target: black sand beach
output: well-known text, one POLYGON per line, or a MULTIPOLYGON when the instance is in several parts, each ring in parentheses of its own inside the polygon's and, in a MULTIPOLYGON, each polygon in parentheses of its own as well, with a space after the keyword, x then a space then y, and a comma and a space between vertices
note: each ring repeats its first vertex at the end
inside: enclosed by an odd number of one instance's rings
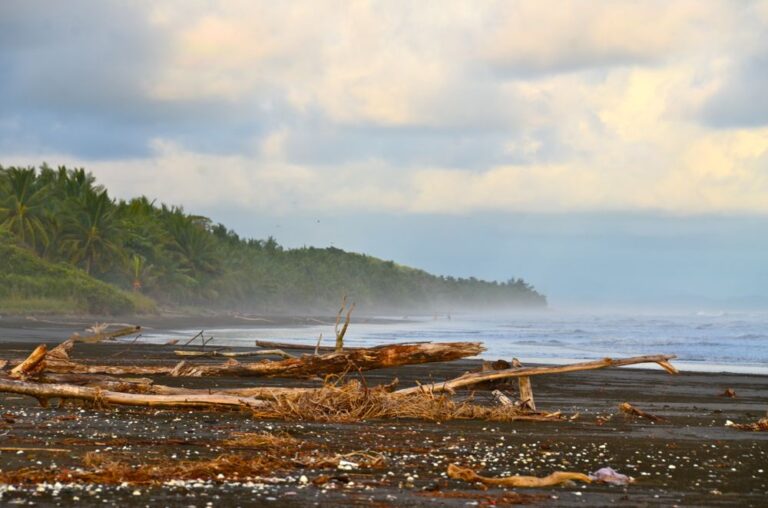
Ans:
MULTIPOLYGON (((279 469, 261 478, 217 477, 207 481, 166 482, 160 485, 40 484, 0 485, 0 504, 59 506, 112 504, 118 506, 352 506, 455 506, 527 503, 556 506, 592 505, 661 506, 766 506, 768 495, 768 433, 739 431, 726 426, 726 421, 754 422, 768 410, 768 377, 719 373, 684 373, 673 377, 660 370, 612 369, 533 378, 538 409, 578 416, 571 421, 547 422, 422 421, 390 420, 346 424, 257 420, 244 412, 181 411, 138 409, 40 408, 33 398, 0 394, 0 474, 25 468, 54 471, 81 468, 87 452, 116 455, 135 463, 210 459, 232 450, 222 442, 241 432, 265 432, 294 438, 337 454, 360 452, 384 458, 381 465, 369 468, 353 455, 340 467, 279 469), (637 480, 628 486, 577 484, 537 489, 484 489, 445 477, 450 463, 471 467, 487 477, 516 474, 543 476, 559 470, 589 473, 607 465, 637 480), (659 423, 625 416, 617 410, 622 401, 667 420, 659 423), (736 393, 735 398, 721 396, 728 387, 736 393)), ((76 345, 75 358, 118 363, 172 361, 172 348, 142 344, 106 343, 76 345)), ((38 323, 22 327, 6 323, 0 330, 0 359, 25 357, 36 343, 58 344, 68 326, 38 323)), ((400 379, 400 386, 451 378, 479 367, 479 361, 472 360, 366 372, 365 379, 370 386, 400 379)), ((278 385, 285 386, 318 385, 309 381, 249 379, 157 378, 157 383, 189 387, 278 385)), ((489 391, 476 391, 474 398, 491 404, 489 391)), ((244 447, 240 453, 261 453, 244 447)))

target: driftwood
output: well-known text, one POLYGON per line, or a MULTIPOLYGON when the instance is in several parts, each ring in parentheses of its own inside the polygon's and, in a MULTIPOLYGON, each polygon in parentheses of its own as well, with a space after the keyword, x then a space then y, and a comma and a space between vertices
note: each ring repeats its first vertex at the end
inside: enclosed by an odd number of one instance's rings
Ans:
POLYGON ((174 351, 175 356, 190 357, 225 357, 230 358, 241 357, 264 356, 279 356, 286 359, 289 358, 295 358, 295 356, 287 353, 279 349, 266 349, 262 350, 241 352, 225 352, 213 350, 214 351, 188 351, 178 350, 174 351))
POLYGON ((130 335, 141 332, 141 326, 135 325, 137 326, 129 326, 121 328, 112 332, 100 332, 87 336, 80 336, 79 334, 75 334, 69 339, 77 342, 92 343, 100 342, 106 340, 113 340, 120 337, 130 335))
POLYGON ((345 294, 342 300, 342 305, 337 315, 334 327, 335 337, 336 335, 335 351, 340 353, 343 349, 343 341, 351 320, 351 315, 355 307, 355 303, 354 302, 349 306, 344 323, 341 329, 338 328, 341 321, 341 318, 347 306, 347 297, 345 294))
POLYGON ((316 356, 305 356, 278 361, 264 361, 252 363, 240 363, 232 359, 223 364, 211 365, 189 365, 183 361, 174 366, 128 366, 83 364, 72 361, 69 357, 69 352, 73 346, 73 341, 66 341, 49 352, 46 358, 44 371, 56 373, 103 374, 120 376, 149 375, 162 375, 196 377, 203 376, 237 376, 305 378, 342 373, 353 367, 362 371, 413 364, 450 361, 476 355, 485 350, 480 343, 459 342, 404 345, 400 344, 371 349, 362 349, 316 356))
POLYGON ((41 370, 44 366, 44 362, 47 352, 47 347, 44 345, 40 345, 23 361, 13 368, 10 373, 10 377, 16 379, 23 379, 35 372, 41 370))
POLYGON ((485 485, 518 488, 547 487, 562 484, 571 481, 579 481, 587 483, 591 483, 591 479, 586 475, 581 473, 565 472, 555 472, 545 477, 523 476, 517 475, 513 476, 496 478, 486 477, 479 475, 472 469, 460 467, 451 463, 448 467, 447 473, 450 478, 470 482, 478 482, 485 485))
POLYGON ((626 402, 619 405, 619 409, 624 413, 631 416, 635 416, 645 418, 655 422, 662 422, 667 420, 662 417, 657 416, 638 409, 626 402))
POLYGON ((48 400, 53 398, 86 400, 92 402, 116 405, 177 408, 196 408, 227 407, 238 408, 249 407, 253 408, 266 405, 266 402, 246 397, 217 394, 159 395, 137 394, 104 390, 97 388, 63 384, 33 383, 22 381, 0 379, 0 391, 30 396, 36 398, 45 406, 48 400))
MULTIPOLYGON (((254 345, 264 348, 280 349, 282 350, 287 349, 291 350, 316 352, 335 352, 335 347, 331 346, 315 346, 304 344, 256 340, 254 345)), ((345 346, 343 351, 351 351, 365 349, 379 349, 393 345, 391 344, 386 344, 384 345, 372 346, 368 348, 360 347, 351 347, 345 346)), ((426 344, 433 343, 430 341, 410 341, 406 342, 399 342, 400 345, 426 344)))
POLYGON ((153 380, 149 378, 122 378, 103 375, 88 374, 46 373, 35 377, 31 381, 48 384, 63 384, 89 387, 118 392, 163 395, 226 395, 268 400, 274 400, 279 397, 287 395, 295 395, 316 390, 315 388, 258 387, 238 388, 215 388, 193 389, 167 386, 154 384, 153 380))
POLYGON ((677 374, 678 370, 668 362, 677 356, 671 355, 651 355, 617 359, 606 358, 599 360, 560 366, 546 367, 513 368, 504 370, 467 373, 455 379, 439 383, 418 386, 400 390, 396 393, 408 394, 421 391, 434 392, 452 391, 479 383, 494 380, 510 378, 591 370, 645 363, 656 363, 672 374, 677 374))
POLYGON ((499 404, 503 406, 515 406, 514 401, 500 390, 493 390, 492 394, 499 404))

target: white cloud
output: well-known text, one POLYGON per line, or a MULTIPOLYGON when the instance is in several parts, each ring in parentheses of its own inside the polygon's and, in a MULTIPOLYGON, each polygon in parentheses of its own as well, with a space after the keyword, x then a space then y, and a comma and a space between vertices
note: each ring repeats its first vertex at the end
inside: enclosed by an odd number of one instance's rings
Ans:
MULTIPOLYGON (((767 47, 768 13, 765 2, 680 1, 544 2, 337 2, 283 3, 242 1, 215 4, 182 2, 140 3, 135 6, 158 44, 151 67, 133 83, 145 102, 148 156, 87 158, 44 146, 26 152, 10 143, 0 144, 3 163, 70 162, 89 168, 122 196, 145 194, 170 202, 239 207, 276 214, 296 210, 396 211, 414 213, 466 213, 478 210, 568 211, 573 210, 657 209, 683 213, 744 211, 768 212, 768 117, 750 127, 718 129, 702 124, 701 113, 728 85, 736 69, 742 69, 767 47), (412 158, 401 160, 378 148, 390 134, 440 139, 412 158), (297 156, 302 144, 322 143, 330 130, 338 140, 339 163, 297 156), (204 135, 184 137, 192 129, 219 139, 244 138, 220 149, 204 135), (174 119, 164 126, 158 105, 173 105, 174 119), (446 146, 457 152, 456 161, 483 160, 482 164, 446 162, 446 146), (493 157, 475 151, 489 149, 483 138, 497 144, 493 157), (356 133, 344 147, 344 133, 356 133)), ((0 135, 29 128, 0 114, 0 135)), ((125 107, 131 122, 141 123, 141 112, 125 107)), ((110 90, 100 90, 101 104, 108 104, 110 90)), ((45 87, 45 68, 33 73, 45 87)), ((109 112, 98 120, 109 130, 109 112)), ((79 97, 89 98, 86 79, 79 97)))

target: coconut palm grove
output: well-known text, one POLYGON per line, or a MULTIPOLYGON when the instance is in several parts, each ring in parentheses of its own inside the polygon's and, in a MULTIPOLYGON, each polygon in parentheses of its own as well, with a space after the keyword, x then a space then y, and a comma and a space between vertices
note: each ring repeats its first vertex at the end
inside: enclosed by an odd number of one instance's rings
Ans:
POLYGON ((285 249, 273 238, 261 239, 242 238, 235 232, 202 216, 186 213, 181 206, 159 204, 144 195, 128 200, 113 199, 86 169, 54 168, 44 164, 40 167, 0 167, 0 304, 0 311, 36 311, 116 314, 154 311, 160 307, 196 307, 237 309, 244 312, 328 311, 336 307, 341 295, 348 295, 362 311, 447 312, 461 308, 546 305, 546 298, 520 278, 501 282, 431 275, 427 272, 361 254, 347 252, 333 247, 285 249))

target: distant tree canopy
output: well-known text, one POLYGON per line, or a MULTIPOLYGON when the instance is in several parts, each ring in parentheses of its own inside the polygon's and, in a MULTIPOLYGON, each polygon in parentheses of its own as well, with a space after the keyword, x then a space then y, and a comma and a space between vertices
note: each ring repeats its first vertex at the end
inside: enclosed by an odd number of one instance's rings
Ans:
POLYGON ((88 275, 119 288, 148 296, 163 304, 196 305, 261 312, 277 312, 297 309, 325 311, 335 308, 341 295, 346 294, 363 309, 424 311, 457 309, 461 307, 546 306, 546 298, 521 279, 511 279, 502 283, 431 275, 425 272, 368 256, 331 248, 283 249, 272 236, 265 240, 243 239, 221 224, 213 224, 208 218, 185 213, 181 207, 160 205, 142 196, 127 201, 111 199, 105 188, 97 184, 93 176, 83 169, 51 168, 44 164, 40 168, 0 167, 0 228, 7 230, 0 238, 35 253, 42 260, 78 268, 88 275))

